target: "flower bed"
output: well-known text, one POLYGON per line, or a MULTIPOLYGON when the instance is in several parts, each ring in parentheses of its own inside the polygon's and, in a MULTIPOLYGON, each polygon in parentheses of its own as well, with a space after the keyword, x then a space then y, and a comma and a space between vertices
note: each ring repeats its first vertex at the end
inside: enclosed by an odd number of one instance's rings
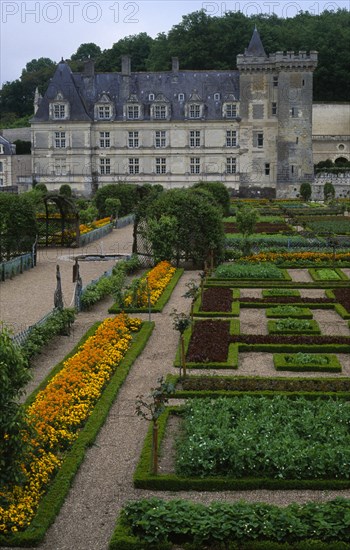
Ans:
POLYGON ((99 327, 72 356, 65 361, 62 366, 42 390, 38 392, 28 410, 29 425, 34 430, 33 443, 34 449, 28 464, 24 465, 24 470, 27 475, 27 483, 21 487, 7 488, 0 493, 2 499, 0 533, 15 533, 29 526, 45 492, 56 471, 62 466, 66 452, 78 439, 81 429, 91 414, 106 385, 121 362, 131 344, 132 332, 140 330, 141 320, 132 319, 123 314, 113 319, 106 319, 99 327))
POLYGON ((174 268, 168 261, 162 261, 142 277, 133 281, 130 287, 126 291, 122 297, 120 302, 113 305, 109 310, 110 313, 117 313, 121 311, 132 312, 144 312, 151 308, 151 311, 156 312, 161 311, 169 299, 176 285, 184 270, 174 268))
POLYGON ((314 266, 315 264, 332 264, 332 262, 350 264, 350 252, 341 253, 321 252, 262 252, 242 259, 246 262, 258 263, 265 262, 276 262, 280 264, 296 265, 301 267, 304 266, 314 266))

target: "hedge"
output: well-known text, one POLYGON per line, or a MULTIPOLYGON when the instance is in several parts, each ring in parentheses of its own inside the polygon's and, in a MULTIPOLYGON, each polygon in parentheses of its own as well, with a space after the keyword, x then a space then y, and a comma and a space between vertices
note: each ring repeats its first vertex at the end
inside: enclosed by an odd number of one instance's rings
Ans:
POLYGON ((317 356, 323 357, 327 358, 328 362, 327 364, 320 364, 315 361, 314 363, 307 363, 303 364, 302 362, 294 364, 287 361, 287 359, 291 355, 279 354, 274 354, 273 358, 275 369, 279 371, 286 371, 305 372, 309 371, 328 372, 342 372, 342 367, 339 361, 335 355, 325 354, 318 353, 317 356))

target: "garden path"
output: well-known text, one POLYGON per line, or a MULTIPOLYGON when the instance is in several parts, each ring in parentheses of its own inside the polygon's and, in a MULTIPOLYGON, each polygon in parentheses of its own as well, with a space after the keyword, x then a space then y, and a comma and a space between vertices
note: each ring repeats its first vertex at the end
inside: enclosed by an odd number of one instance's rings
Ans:
MULTIPOLYGON (((229 491, 208 493, 204 492, 171 492, 145 491, 133 488, 133 475, 141 450, 148 425, 145 421, 135 415, 135 402, 138 394, 148 395, 150 388, 155 386, 159 377, 173 371, 173 362, 178 341, 178 333, 174 331, 169 313, 175 308, 180 312, 189 310, 190 302, 183 297, 187 282, 196 276, 197 272, 185 272, 180 280, 162 313, 151 315, 155 323, 155 328, 146 348, 134 364, 111 409, 110 413, 93 446, 89 449, 63 506, 55 522, 49 530, 38 550, 106 550, 120 509, 128 501, 156 496, 163 499, 184 498, 194 501, 206 503, 217 501, 233 502, 243 499, 250 502, 262 501, 283 505, 293 502, 323 501, 332 499, 340 495, 350 499, 350 491, 269 491, 263 490, 239 492, 229 491)), ((30 388, 30 392, 58 361, 67 354, 93 322, 108 316, 107 310, 110 302, 108 299, 96 305, 91 311, 78 314, 70 337, 60 337, 35 361, 34 372, 35 380, 30 388)), ((269 367, 265 373, 266 364, 263 354, 254 354, 254 366, 259 369, 261 375, 270 374, 269 367)), ((137 315, 147 320, 148 315, 137 315)))
MULTIPOLYGON (((54 306, 54 293, 56 286, 56 265, 60 266, 62 288, 65 306, 70 307, 74 291, 74 284, 72 280, 74 257, 80 254, 131 254, 132 248, 132 236, 133 226, 130 225, 120 229, 115 229, 103 238, 92 243, 82 248, 59 248, 39 249, 36 267, 0 284, 0 320, 8 325, 15 334, 35 323, 52 310, 54 306)), ((84 286, 110 269, 116 264, 115 260, 106 261, 80 262, 80 273, 84 286)))

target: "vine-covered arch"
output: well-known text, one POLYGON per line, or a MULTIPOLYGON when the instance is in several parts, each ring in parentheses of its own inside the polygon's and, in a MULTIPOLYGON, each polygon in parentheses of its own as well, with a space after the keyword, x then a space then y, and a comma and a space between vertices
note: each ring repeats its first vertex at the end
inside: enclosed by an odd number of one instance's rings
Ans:
POLYGON ((80 234, 79 227, 79 214, 73 199, 62 195, 50 193, 43 198, 45 212, 45 216, 38 216, 37 220, 39 229, 39 244, 46 246, 66 246, 79 245, 80 234))

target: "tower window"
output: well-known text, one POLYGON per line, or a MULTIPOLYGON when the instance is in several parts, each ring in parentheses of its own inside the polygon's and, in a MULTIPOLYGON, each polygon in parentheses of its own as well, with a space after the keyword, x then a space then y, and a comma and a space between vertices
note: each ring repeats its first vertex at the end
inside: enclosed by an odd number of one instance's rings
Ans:
POLYGON ((265 175, 270 175, 270 163, 265 163, 265 175))
POLYGON ((277 102, 272 102, 271 111, 272 116, 276 116, 277 114, 277 102))
POLYGON ((277 87, 278 85, 278 76, 276 75, 277 76, 273 76, 273 87, 277 87))

